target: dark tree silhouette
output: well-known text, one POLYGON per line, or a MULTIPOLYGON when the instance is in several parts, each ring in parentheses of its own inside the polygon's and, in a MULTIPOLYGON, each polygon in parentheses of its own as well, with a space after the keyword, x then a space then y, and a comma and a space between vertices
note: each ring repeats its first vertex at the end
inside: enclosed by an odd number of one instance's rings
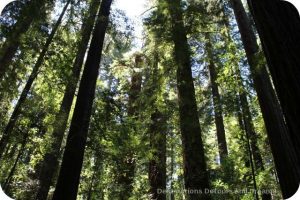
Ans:
POLYGON ((84 58, 88 45, 92 32, 96 17, 100 4, 100 0, 93 0, 87 13, 88 16, 85 19, 81 29, 81 40, 78 44, 77 50, 77 54, 74 62, 72 70, 72 74, 68 83, 66 87, 64 95, 59 112, 57 113, 54 124, 53 137, 53 141, 50 148, 44 157, 41 170, 39 177, 39 188, 37 193, 36 200, 46 200, 52 181, 54 173, 58 166, 58 159, 61 148, 61 146, 66 128, 69 115, 74 97, 77 86, 79 80, 81 69, 83 64, 84 58))
POLYGON ((293 145, 289 136, 291 130, 286 127, 285 120, 278 101, 265 65, 259 64, 258 60, 260 56, 259 48, 257 43, 255 34, 251 27, 251 23, 240 0, 231 0, 234 11, 238 24, 246 54, 254 82, 254 85, 257 92, 260 105, 267 130, 268 136, 273 154, 279 180, 285 197, 288 192, 286 193, 284 188, 290 188, 293 190, 298 187, 299 179, 299 166, 296 153, 292 147, 293 145))
POLYGON ((53 197, 53 200, 75 200, 77 195, 81 169, 82 165, 85 147, 91 114, 95 91, 96 83, 98 75, 102 52, 106 30, 109 22, 109 17, 112 0, 103 0, 100 7, 98 19, 94 30, 90 47, 81 80, 77 99, 68 137, 57 183, 53 197))
MULTIPOLYGON (((287 144, 286 148, 292 155, 294 150, 298 156, 300 153, 300 134, 299 136, 300 124, 298 114, 300 111, 300 67, 299 69, 300 61, 299 53, 300 51, 300 35, 298 34, 300 30, 300 21, 299 14, 294 6, 286 2, 278 0, 264 0, 260 1, 256 0, 248 0, 248 4, 260 36, 269 67, 278 96, 289 128, 289 135, 282 136, 281 140, 287 144), (289 145, 289 140, 292 141, 293 146, 289 145)), ((284 198, 288 198, 294 194, 298 187, 300 177, 298 168, 297 171, 289 176, 291 178, 286 178, 291 182, 285 181, 287 185, 282 188, 284 198)), ((285 158, 285 156, 279 154, 280 157, 285 158)), ((288 169, 284 169, 285 171, 289 171, 288 169)), ((298 167, 299 165, 299 158, 298 160, 298 167)), ((291 159, 290 162, 294 162, 291 159)))

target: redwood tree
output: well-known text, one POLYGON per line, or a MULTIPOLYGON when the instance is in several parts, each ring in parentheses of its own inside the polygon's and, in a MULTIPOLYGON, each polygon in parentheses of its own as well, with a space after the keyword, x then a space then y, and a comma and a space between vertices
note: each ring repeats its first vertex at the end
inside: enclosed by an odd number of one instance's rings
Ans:
POLYGON ((149 167, 149 171, 150 191, 151 199, 162 200, 166 200, 166 192, 165 194, 166 186, 166 130, 165 126, 166 121, 165 117, 161 111, 157 110, 151 115, 151 124, 149 132, 150 134, 150 147, 153 153, 152 156, 154 157, 150 160, 149 167))
POLYGON ((191 65, 191 55, 188 43, 186 30, 183 21, 183 13, 180 0, 165 0, 172 23, 172 27, 171 34, 174 45, 174 57, 177 69, 177 82, 178 96, 179 110, 180 128, 182 139, 183 148, 184 172, 185 189, 191 192, 187 194, 189 199, 210 199, 210 195, 204 193, 205 189, 209 188, 209 182, 203 144, 201 136, 201 131, 197 109, 197 105, 195 97, 195 91, 192 74, 191 65))
MULTIPOLYGON (((255 34, 251 26, 250 21, 242 4, 241 0, 231 0, 232 6, 236 17, 240 32, 253 79, 255 88, 257 92, 258 98, 264 119, 277 171, 279 180, 284 198, 288 197, 295 192, 298 187, 299 183, 300 172, 299 161, 291 139, 296 139, 293 144, 300 145, 297 142, 297 138, 292 137, 295 133, 295 129, 293 129, 290 122, 290 118, 286 115, 287 122, 290 126, 290 129, 287 128, 281 109, 281 105, 285 111, 287 106, 282 100, 280 105, 278 101, 265 65, 259 63, 260 55, 259 48, 257 43, 255 34)), ((267 20, 273 20, 273 17, 267 17, 267 13, 271 12, 267 9, 261 9, 264 7, 258 7, 261 8, 259 15, 264 15, 267 20)), ((263 3, 268 1, 260 1, 261 3, 257 3, 253 0, 253 5, 258 5, 258 4, 266 6, 267 4, 263 3)), ((287 48, 285 47, 277 47, 273 46, 271 52, 278 51, 277 48, 287 48)), ((271 24, 264 22, 264 27, 272 27, 271 24)), ((278 8, 273 0, 274 4, 271 8, 278 8)), ((288 71, 286 66, 280 70, 288 71)), ((270 69, 273 68, 272 63, 269 62, 270 69)), ((275 79, 284 80, 275 75, 275 79)), ((299 95, 300 90, 294 94, 295 96, 299 95)), ((270 31, 268 37, 274 34, 270 31)), ((275 56, 279 59, 284 58, 280 56, 275 56)), ((281 28, 282 24, 279 24, 278 28, 281 28)), ((280 46, 282 41, 276 44, 280 46)), ((277 15, 274 19, 278 20, 277 15)), ((278 31, 273 33, 277 35, 278 31)), ((298 41, 298 50, 300 46, 298 41)), ((275 85, 276 87, 276 80, 274 80, 275 85)), ((269 38, 265 38, 270 42, 269 38)), ((274 40, 271 44, 275 44, 274 40)), ((267 52, 265 56, 269 56, 267 52)), ((293 122, 298 118, 294 118, 293 122)), ((263 44, 266 44, 263 39, 263 44)), ((287 64, 292 67, 293 65, 287 64)), ((280 62, 275 65, 279 65, 280 62)), ((298 109, 296 107, 292 109, 298 109)), ((293 15, 286 13, 284 14, 293 15)), ((293 76, 290 77, 292 80, 293 76)))
POLYGON ((153 67, 150 80, 150 89, 149 94, 151 94, 151 99, 149 103, 149 106, 152 111, 151 118, 151 123, 149 129, 150 144, 151 158, 149 162, 149 172, 148 176, 150 184, 150 198, 158 200, 166 200, 166 193, 165 193, 167 181, 166 180, 167 177, 166 172, 166 148, 167 138, 166 134, 167 130, 167 120, 165 114, 161 111, 157 105, 157 100, 159 93, 160 95, 161 87, 159 84, 159 79, 161 78, 161 74, 158 68, 159 59, 158 52, 154 49, 153 58, 153 67))
MULTIPOLYGON (((297 155, 300 155, 300 137, 299 133, 300 127, 300 121, 298 114, 300 111, 300 67, 299 69, 300 61, 300 55, 299 57, 300 47, 300 21, 299 14, 296 9, 292 4, 278 0, 248 0, 249 6, 260 36, 273 80, 286 120, 290 130, 290 137, 294 146, 289 147, 290 151, 294 147, 297 155)), ((287 190, 285 197, 291 196, 297 188, 296 185, 291 189, 286 188, 287 190)))
POLYGON ((122 140, 121 145, 124 149, 118 159, 117 164, 117 169, 116 174, 117 180, 116 180, 120 188, 120 190, 117 195, 119 200, 128 200, 132 194, 135 172, 136 165, 135 148, 131 144, 130 139, 132 138, 130 134, 137 135, 137 129, 136 125, 134 121, 138 120, 139 111, 140 107, 138 104, 138 100, 140 95, 142 84, 142 75, 140 71, 134 71, 137 69, 141 69, 141 65, 143 61, 143 56, 140 54, 136 54, 134 60, 134 68, 132 73, 131 78, 130 88, 128 94, 128 104, 127 108, 128 120, 132 122, 131 128, 122 135, 122 140))
MULTIPOLYGON (((21 39, 23 35, 27 32, 34 20, 38 19, 45 10, 46 6, 47 0, 31 0, 24 4, 20 13, 19 17, 16 19, 17 21, 12 29, 8 35, 8 37, 2 47, 0 51, 0 81, 5 75, 20 45, 21 39)), ((52 0, 48 2, 51 4, 52 0)))
POLYGON ((11 137, 11 133, 18 119, 23 105, 26 100, 32 86, 34 82, 37 77, 47 52, 61 23, 64 16, 68 7, 72 0, 68 0, 63 9, 49 36, 41 51, 39 56, 27 81, 24 87, 16 104, 8 122, 3 132, 2 139, 1 137, 0 144, 0 160, 8 142, 11 137))
POLYGON ((210 35, 206 33, 206 50, 208 58, 208 68, 210 76, 210 85, 212 92, 212 96, 214 111, 214 116, 216 128, 216 132, 218 145, 219 153, 221 164, 223 164, 225 159, 228 155, 228 152, 226 138, 224 124, 223 114, 223 110, 221 102, 221 97, 219 91, 219 85, 217 81, 218 76, 217 69, 215 64, 213 52, 210 35))
POLYGON ((39 187, 36 198, 38 200, 43 200, 47 199, 47 197, 53 177, 54 173, 58 166, 58 159, 65 131, 67 127, 67 123, 72 104, 77 86, 79 80, 81 69, 83 64, 84 58, 86 52, 93 28, 96 17, 100 4, 100 0, 93 0, 90 4, 87 16, 84 21, 81 30, 81 38, 78 44, 77 49, 77 54, 73 66, 72 70, 72 74, 70 78, 66 87, 63 99, 61 103, 60 109, 55 118, 53 134, 53 140, 50 148, 43 158, 41 171, 39 177, 39 187))
POLYGON ((93 102, 95 94, 95 90, 99 69, 104 41, 106 31, 109 21, 110 8, 113 0, 102 0, 96 25, 94 30, 92 39, 81 81, 79 88, 78 96, 75 107, 64 153, 60 171, 57 183, 53 197, 53 200, 59 200, 63 199, 68 200, 75 200, 77 195, 78 187, 80 178, 80 174, 82 166, 85 147, 91 114, 93 102))

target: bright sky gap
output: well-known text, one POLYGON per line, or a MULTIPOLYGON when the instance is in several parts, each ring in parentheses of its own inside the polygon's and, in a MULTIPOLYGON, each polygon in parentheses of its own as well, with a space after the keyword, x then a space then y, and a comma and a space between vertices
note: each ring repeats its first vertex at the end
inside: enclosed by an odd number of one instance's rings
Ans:
POLYGON ((142 44, 143 21, 143 17, 145 17, 144 12, 147 11, 148 7, 148 0, 115 0, 113 5, 113 9, 119 9, 124 11, 126 15, 134 24, 134 28, 135 32, 134 33, 135 39, 134 43, 138 46, 133 50, 138 50, 141 48, 142 44))

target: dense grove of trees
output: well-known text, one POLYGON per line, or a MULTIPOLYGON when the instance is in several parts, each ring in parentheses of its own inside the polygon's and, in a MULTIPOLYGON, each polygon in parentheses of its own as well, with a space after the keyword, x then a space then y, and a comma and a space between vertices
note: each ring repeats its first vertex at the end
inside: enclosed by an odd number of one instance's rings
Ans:
POLYGON ((291 197, 298 189, 300 177, 300 141, 299 137, 300 123, 298 115, 300 111, 300 22, 299 13, 291 4, 278 0, 149 0, 141 16, 143 23, 143 33, 140 39, 135 32, 135 23, 121 10, 117 9, 119 1, 107 0, 21 0, 10 3, 4 10, 0 19, 0 183, 6 194, 16 199, 55 200, 138 200, 142 199, 165 200, 200 200, 236 199, 274 200, 291 197))

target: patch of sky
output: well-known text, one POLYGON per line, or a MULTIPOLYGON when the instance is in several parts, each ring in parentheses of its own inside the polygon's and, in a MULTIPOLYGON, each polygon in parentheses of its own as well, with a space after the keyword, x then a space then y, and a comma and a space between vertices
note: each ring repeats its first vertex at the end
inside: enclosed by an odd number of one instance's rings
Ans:
POLYGON ((149 5, 149 0, 115 0, 113 5, 113 9, 119 9, 123 11, 129 19, 129 20, 133 22, 134 30, 134 46, 133 51, 137 51, 141 49, 143 44, 143 18, 147 16, 147 12, 150 6, 149 5))

